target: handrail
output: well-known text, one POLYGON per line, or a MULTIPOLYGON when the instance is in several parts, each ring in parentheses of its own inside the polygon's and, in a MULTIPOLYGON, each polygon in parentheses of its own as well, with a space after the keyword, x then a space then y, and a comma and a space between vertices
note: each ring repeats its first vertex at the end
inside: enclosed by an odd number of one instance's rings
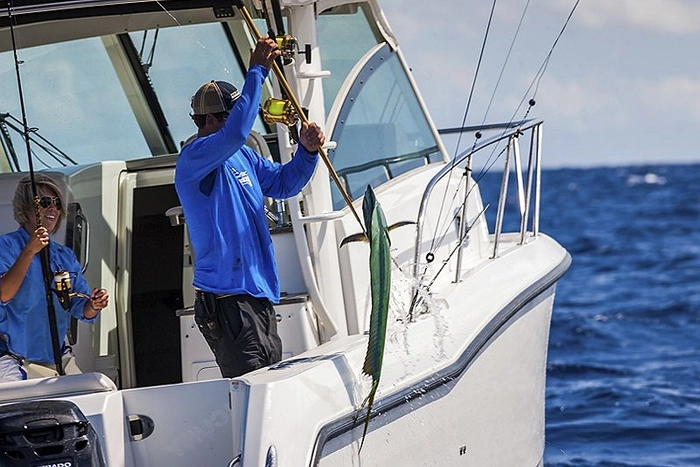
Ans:
MULTIPOLYGON (((418 213, 416 227, 413 272, 414 277, 418 277, 424 223, 429 199, 434 189, 441 180, 464 162, 477 153, 502 141, 509 140, 504 165, 504 171, 499 199, 496 226, 494 237, 494 246, 493 259, 497 256, 500 237, 500 227, 505 209, 511 158, 515 158, 518 181, 518 192, 521 220, 520 243, 524 242, 529 210, 530 200, 532 193, 531 187, 534 182, 535 198, 533 220, 533 235, 537 235, 539 228, 539 218, 541 143, 541 126, 544 120, 538 119, 520 121, 518 126, 511 124, 504 124, 484 126, 483 129, 503 129, 502 133, 489 138, 471 148, 460 153, 434 176, 425 188, 421 201, 418 213), (527 183, 523 187, 518 141, 518 137, 528 131, 532 132, 528 166, 528 176, 527 183)), ((461 264, 461 246, 458 252, 458 264, 461 264)), ((461 219, 462 223, 467 222, 464 210, 461 219)), ((469 127, 470 130, 478 130, 478 127, 469 127)), ((465 239, 460 234, 460 243, 465 239)))
POLYGON ((80 209, 76 214, 76 220, 79 219, 84 227, 82 230, 81 247, 81 272, 85 273, 89 264, 90 236, 90 225, 88 220, 84 213, 80 209))
POLYGON ((426 165, 430 163, 430 157, 438 151, 437 145, 435 145, 421 150, 406 154, 374 160, 369 162, 358 165, 342 168, 337 170, 338 176, 344 179, 346 186, 350 186, 349 184, 348 175, 359 173, 378 167, 382 167, 388 179, 394 178, 391 169, 391 165, 412 160, 420 159, 424 159, 426 165))

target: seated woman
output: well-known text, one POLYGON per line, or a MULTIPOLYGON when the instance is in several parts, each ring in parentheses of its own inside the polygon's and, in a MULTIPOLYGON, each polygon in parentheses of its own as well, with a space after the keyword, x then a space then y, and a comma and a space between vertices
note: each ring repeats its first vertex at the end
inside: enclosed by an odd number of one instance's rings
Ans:
POLYGON ((69 348, 64 343, 70 316, 92 324, 100 311, 108 305, 109 295, 105 290, 93 288, 91 292, 74 253, 70 248, 51 240, 50 235, 55 232, 66 215, 64 196, 57 184, 46 175, 36 174, 35 181, 39 205, 35 208, 30 176, 22 178, 17 186, 13 201, 14 217, 20 228, 0 237, 0 382, 23 380, 28 378, 47 376, 55 365, 53 346, 47 310, 46 289, 40 252, 48 246, 51 273, 67 272, 75 294, 62 306, 57 294, 51 294, 61 348, 63 367, 66 373, 81 373, 74 362, 69 348))

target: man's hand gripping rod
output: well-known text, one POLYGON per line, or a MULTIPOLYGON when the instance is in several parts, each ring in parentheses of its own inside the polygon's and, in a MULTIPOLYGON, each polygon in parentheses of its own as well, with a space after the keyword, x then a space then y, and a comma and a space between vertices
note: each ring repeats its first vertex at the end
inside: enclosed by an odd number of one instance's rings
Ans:
MULTIPOLYGON (((323 147, 319 147, 318 151, 332 178, 337 186, 349 208, 362 229, 365 230, 363 223, 353 205, 352 200, 341 182, 337 173, 334 168, 323 147)), ((284 93, 288 98, 303 123, 310 123, 300 104, 296 98, 284 75, 276 62, 274 62, 272 68, 284 93)), ((253 19, 245 6, 243 0, 234 0, 234 5, 238 8, 242 15, 244 20, 253 34, 256 40, 262 37, 255 24, 253 19)))

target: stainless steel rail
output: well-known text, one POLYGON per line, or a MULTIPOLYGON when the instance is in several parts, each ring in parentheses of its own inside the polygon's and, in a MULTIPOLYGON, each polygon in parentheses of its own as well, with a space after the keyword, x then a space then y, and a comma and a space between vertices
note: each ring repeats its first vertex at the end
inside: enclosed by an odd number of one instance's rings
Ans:
MULTIPOLYGON (((532 237, 537 236, 539 232, 539 208, 540 200, 542 120, 538 119, 498 125, 489 125, 486 129, 503 129, 502 133, 492 137, 459 154, 432 178, 423 194, 417 218, 413 270, 414 277, 418 278, 424 224, 428 203, 435 187, 446 176, 465 163, 468 173, 473 160, 486 149, 505 141, 506 145, 503 171, 494 234, 492 259, 498 257, 498 249, 501 236, 512 160, 514 161, 520 219, 520 244, 525 243, 531 203, 533 205, 532 224, 532 237), (528 156, 527 178, 524 182, 519 141, 525 133, 530 133, 528 156), (532 200, 534 185, 534 202, 532 200)), ((457 250, 457 279, 460 274, 462 259, 462 245, 468 233, 466 208, 463 208, 460 218, 459 236, 457 250)), ((469 195, 469 183, 468 181, 465 195, 469 195)), ((470 128, 468 129, 474 131, 480 128, 470 128)))

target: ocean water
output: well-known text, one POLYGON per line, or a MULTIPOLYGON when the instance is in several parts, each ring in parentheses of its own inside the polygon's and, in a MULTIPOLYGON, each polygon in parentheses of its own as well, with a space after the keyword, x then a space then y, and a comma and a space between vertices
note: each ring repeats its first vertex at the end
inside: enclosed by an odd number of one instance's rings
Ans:
POLYGON ((557 239, 572 254, 573 264, 558 286, 550 337, 546 399, 546 431, 545 466, 700 466, 700 165, 665 165, 613 168, 544 170, 543 175, 541 230, 557 239))

